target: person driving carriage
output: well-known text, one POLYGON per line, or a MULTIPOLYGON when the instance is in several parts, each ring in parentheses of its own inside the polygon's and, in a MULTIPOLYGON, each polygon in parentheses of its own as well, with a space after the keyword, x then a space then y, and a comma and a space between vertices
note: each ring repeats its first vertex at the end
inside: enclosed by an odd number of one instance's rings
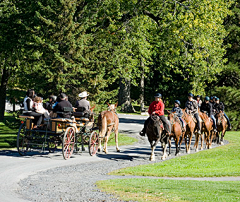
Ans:
POLYGON ((224 111, 224 107, 225 109, 223 102, 220 102, 219 98, 217 97, 216 96, 215 101, 216 99, 215 104, 214 106, 217 114, 218 113, 221 111, 223 112, 225 117, 226 117, 229 130, 231 130, 232 129, 229 117, 228 117, 224 111))
POLYGON ((188 95, 188 100, 185 104, 186 112, 193 115, 196 118, 197 122, 198 134, 201 134, 201 125, 199 116, 198 111, 198 104, 196 100, 194 98, 193 100, 193 95, 194 94, 190 93, 188 95))
POLYGON ((83 115, 87 117, 91 114, 90 107, 90 103, 87 99, 87 97, 89 94, 85 91, 84 91, 78 95, 80 98, 80 100, 76 101, 75 107, 77 108, 76 111, 78 112, 82 112, 85 114, 83 115))
POLYGON ((174 105, 174 106, 171 111, 171 112, 175 112, 181 122, 182 131, 185 132, 185 126, 184 122, 182 118, 183 113, 181 107, 180 109, 180 104, 181 104, 179 100, 175 100, 174 105))
POLYGON ((212 119, 213 123, 214 132, 217 132, 216 121, 215 117, 214 116, 214 112, 213 105, 214 104, 210 103, 210 99, 207 95, 205 98, 205 99, 200 108, 200 111, 207 114, 209 118, 210 117, 212 119))
POLYGON ((63 112, 61 113, 60 113, 57 115, 61 118, 71 118, 71 112, 69 112, 63 113, 64 112, 64 108, 67 107, 72 108, 72 104, 68 101, 66 100, 67 96, 65 93, 61 93, 59 96, 59 101, 56 105, 53 110, 53 112, 63 112))
MULTIPOLYGON (((166 118, 164 115, 164 104, 161 98, 162 98, 162 95, 160 93, 156 93, 154 97, 155 97, 155 101, 152 102, 149 107, 148 111, 149 115, 158 115, 162 122, 163 122, 164 128, 166 132, 166 133, 170 134, 170 130, 167 119, 166 118)), ((144 128, 142 130, 139 134, 142 136, 145 136, 147 126, 151 118, 150 117, 145 121, 144 126, 144 128)))

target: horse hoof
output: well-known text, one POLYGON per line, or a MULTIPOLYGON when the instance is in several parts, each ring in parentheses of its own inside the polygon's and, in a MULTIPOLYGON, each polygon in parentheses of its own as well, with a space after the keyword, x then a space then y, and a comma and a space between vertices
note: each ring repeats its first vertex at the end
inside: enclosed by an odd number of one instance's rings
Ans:
POLYGON ((221 141, 220 145, 224 145, 223 141, 222 143, 221 141))
POLYGON ((120 149, 117 149, 117 152, 120 152, 120 149))
POLYGON ((165 160, 167 158, 165 157, 161 157, 162 160, 165 160))
POLYGON ((155 161, 155 158, 154 157, 150 157, 149 160, 151 161, 155 161))
POLYGON ((98 148, 98 152, 102 151, 100 150, 102 149, 98 148))
POLYGON ((195 152, 198 152, 198 149, 196 149, 195 152))
POLYGON ((171 154, 168 154, 168 156, 171 156, 171 154))
POLYGON ((190 154, 190 150, 186 152, 188 153, 189 154, 190 154))

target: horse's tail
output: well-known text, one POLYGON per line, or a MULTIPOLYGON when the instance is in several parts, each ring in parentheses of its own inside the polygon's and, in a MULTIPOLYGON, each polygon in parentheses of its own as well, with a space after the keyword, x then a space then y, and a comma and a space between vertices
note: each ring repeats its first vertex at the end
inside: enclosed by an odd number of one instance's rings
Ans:
POLYGON ((98 119, 99 134, 100 137, 104 137, 107 131, 107 122, 106 115, 105 117, 103 112, 99 114, 98 119))

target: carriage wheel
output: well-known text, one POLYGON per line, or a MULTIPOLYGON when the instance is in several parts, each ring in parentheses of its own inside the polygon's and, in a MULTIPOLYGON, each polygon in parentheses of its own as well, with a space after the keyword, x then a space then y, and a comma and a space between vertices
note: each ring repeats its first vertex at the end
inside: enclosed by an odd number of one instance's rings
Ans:
POLYGON ((20 125, 17 137, 17 147, 18 153, 22 156, 26 155, 27 151, 28 153, 29 145, 29 139, 27 137, 27 133, 28 133, 30 132, 26 132, 26 126, 25 122, 20 125))
POLYGON ((73 127, 68 127, 65 132, 64 135, 62 142, 62 148, 63 158, 66 159, 70 158, 72 154, 74 149, 75 139, 75 131, 73 127))
POLYGON ((96 131, 94 131, 93 133, 92 131, 89 141, 89 153, 91 156, 95 155, 98 149, 98 135, 96 131))

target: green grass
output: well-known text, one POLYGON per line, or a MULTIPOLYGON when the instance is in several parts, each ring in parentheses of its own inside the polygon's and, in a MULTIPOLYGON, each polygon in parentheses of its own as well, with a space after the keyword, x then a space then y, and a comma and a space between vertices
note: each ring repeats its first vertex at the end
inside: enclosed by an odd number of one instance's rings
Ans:
MULTIPOLYGON (((124 134, 120 134, 122 133, 118 134, 118 144, 119 146, 126 145, 131 145, 137 142, 138 140, 136 138, 130 137, 124 134)), ((109 146, 115 146, 115 134, 113 133, 112 132, 109 138, 108 145, 109 146)))
MULTIPOLYGON (((206 202, 223 201, 240 201, 240 181, 219 181, 217 182, 211 181, 172 180, 141 178, 133 178, 131 179, 117 179, 97 182, 98 188, 119 197, 124 200, 143 201, 202 201, 206 202)), ((240 132, 226 132, 226 138, 230 143, 226 145, 209 150, 205 150, 197 153, 175 158, 164 162, 127 168, 118 170, 111 173, 117 175, 153 176, 161 177, 165 176, 172 177, 207 177, 236 176, 240 176, 240 132)))
POLYGON ((15 128, 11 128, 9 127, 4 123, 0 122, 0 148, 9 148, 16 147, 17 131, 19 131, 15 128))
POLYGON ((217 182, 211 181, 195 181, 175 180, 153 179, 148 179, 138 178, 136 179, 118 179, 102 181, 97 182, 98 187, 100 187, 105 191, 119 197, 123 200, 130 201, 128 200, 137 201, 176 201, 180 202, 181 201, 208 202, 231 201, 240 201, 240 181, 221 181, 217 182))
POLYGON ((151 176, 155 176, 160 177, 164 176, 175 177, 187 177, 185 176, 194 177, 207 177, 218 176, 216 177, 225 176, 240 176, 240 132, 229 132, 229 130, 226 134, 226 138, 230 143, 224 146, 219 147, 209 150, 205 150, 197 153, 175 158, 164 162, 134 167, 118 170, 111 173, 117 175, 128 175, 151 176))

